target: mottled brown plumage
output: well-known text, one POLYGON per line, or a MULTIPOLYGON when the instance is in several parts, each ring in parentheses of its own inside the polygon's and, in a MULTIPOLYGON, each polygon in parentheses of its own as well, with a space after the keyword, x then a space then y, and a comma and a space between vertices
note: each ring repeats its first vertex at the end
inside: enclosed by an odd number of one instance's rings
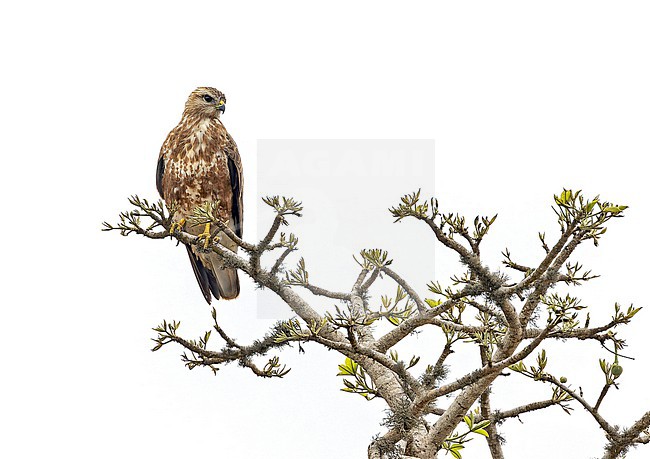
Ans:
MULTIPOLYGON (((214 88, 200 87, 191 93, 186 103, 181 121, 169 134, 160 151, 156 177, 158 190, 165 201, 176 206, 175 220, 187 219, 196 207, 209 202, 219 202, 218 212, 220 219, 228 221, 232 230, 241 238, 243 221, 243 180, 241 160, 235 143, 220 120, 220 116, 225 109, 225 95, 214 88)), ((228 299, 235 298, 239 292, 239 282, 236 269, 224 268, 219 256, 213 253, 202 253, 188 246, 188 252, 196 278, 207 302, 211 302, 212 297, 228 299)), ((220 243, 236 252, 237 246, 223 234, 219 234, 220 243)), ((188 226, 185 230, 197 236, 204 228, 188 226)))

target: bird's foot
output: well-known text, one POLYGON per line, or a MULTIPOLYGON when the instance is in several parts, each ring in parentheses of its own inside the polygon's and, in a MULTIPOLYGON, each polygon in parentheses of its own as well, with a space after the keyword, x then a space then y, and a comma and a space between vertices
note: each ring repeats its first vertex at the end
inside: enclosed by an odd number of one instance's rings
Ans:
POLYGON ((171 225, 170 230, 170 234, 174 234, 177 231, 182 231, 186 223, 186 219, 182 218, 177 222, 175 222, 171 225))
POLYGON ((204 251, 208 251, 212 243, 218 240, 218 238, 212 236, 211 231, 211 223, 206 223, 205 225, 204 232, 198 235, 198 242, 203 242, 202 247, 204 251))

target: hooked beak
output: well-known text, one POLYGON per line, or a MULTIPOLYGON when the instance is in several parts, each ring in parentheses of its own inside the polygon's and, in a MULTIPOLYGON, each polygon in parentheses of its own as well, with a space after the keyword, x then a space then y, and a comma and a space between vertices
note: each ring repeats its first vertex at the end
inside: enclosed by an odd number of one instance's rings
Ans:
POLYGON ((225 111, 225 104, 224 102, 220 102, 218 106, 217 105, 217 110, 221 111, 223 114, 225 111))

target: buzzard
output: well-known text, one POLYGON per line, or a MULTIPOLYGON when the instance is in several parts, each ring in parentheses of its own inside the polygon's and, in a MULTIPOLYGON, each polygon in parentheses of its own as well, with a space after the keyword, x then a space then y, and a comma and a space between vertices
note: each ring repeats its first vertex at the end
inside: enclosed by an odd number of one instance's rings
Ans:
MULTIPOLYGON (((243 213, 243 186, 242 165, 237 146, 220 120, 220 116, 225 110, 226 95, 216 89, 209 87, 199 87, 190 94, 180 122, 168 135, 160 151, 156 173, 156 185, 161 196, 168 205, 176 207, 174 218, 176 226, 183 227, 196 208, 209 203, 217 203, 217 214, 223 220, 229 222, 229 226, 237 236, 242 237, 243 213)), ((224 267, 220 257, 212 252, 206 253, 190 246, 186 246, 191 264, 202 293, 209 305, 213 296, 217 299, 232 299, 238 296, 240 289, 237 269, 224 267)), ((187 232, 207 239, 211 236, 209 222, 202 231, 196 226, 186 228, 187 232)), ((231 250, 236 251, 238 246, 221 232, 220 243, 231 250)))

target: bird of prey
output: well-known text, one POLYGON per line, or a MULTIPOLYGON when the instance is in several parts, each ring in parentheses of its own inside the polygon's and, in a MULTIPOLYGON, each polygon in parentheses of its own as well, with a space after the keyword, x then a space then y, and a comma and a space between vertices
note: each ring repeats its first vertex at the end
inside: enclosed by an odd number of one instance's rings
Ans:
MULTIPOLYGON (((166 203, 175 207, 174 221, 177 227, 183 227, 196 208, 205 204, 218 202, 217 213, 220 219, 229 222, 229 226, 237 236, 242 237, 243 213, 243 180, 241 159, 236 144, 220 120, 220 116, 225 110, 226 95, 216 89, 209 87, 199 87, 190 94, 180 122, 169 134, 162 146, 157 164, 156 177, 157 189, 166 203)), ((225 268, 218 254, 212 252, 206 253, 188 245, 187 250, 193 270, 203 295, 210 305, 213 296, 217 299, 232 299, 238 296, 240 289, 237 269, 225 268)), ((201 233, 201 228, 188 226, 185 231, 198 236, 211 237, 209 222, 201 233)), ((231 250, 236 251, 238 246, 224 234, 219 233, 220 243, 231 250)))

